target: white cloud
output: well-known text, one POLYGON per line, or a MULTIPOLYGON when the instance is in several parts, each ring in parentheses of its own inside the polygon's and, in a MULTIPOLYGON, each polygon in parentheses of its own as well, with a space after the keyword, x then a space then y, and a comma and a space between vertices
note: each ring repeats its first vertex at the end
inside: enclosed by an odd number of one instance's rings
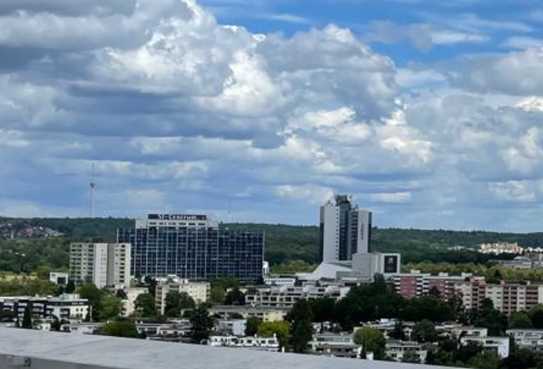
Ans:
POLYGON ((530 187, 526 183, 518 181, 508 181, 510 182, 498 183, 493 183, 489 184, 489 188, 495 195, 498 199, 507 201, 522 202, 531 202, 536 200, 536 195, 530 187))
POLYGON ((277 186, 275 191, 278 196, 288 199, 291 199, 307 201, 311 204, 316 205, 322 204, 326 201, 334 196, 334 191, 329 188, 311 185, 296 186, 288 185, 277 186))
POLYGON ((368 197, 373 201, 390 204, 401 204, 409 202, 411 199, 411 192, 397 192, 395 193, 382 193, 372 194, 368 197))

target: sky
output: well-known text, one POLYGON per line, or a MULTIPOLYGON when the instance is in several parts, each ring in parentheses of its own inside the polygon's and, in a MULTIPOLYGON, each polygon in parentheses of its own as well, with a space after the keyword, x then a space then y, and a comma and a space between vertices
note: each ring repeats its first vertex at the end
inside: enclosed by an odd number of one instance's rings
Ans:
POLYGON ((543 231, 543 12, 537 0, 175 0, 4 0, 0 1, 0 215, 35 217, 39 216, 70 217, 89 216, 89 181, 96 181, 96 216, 140 217, 149 212, 207 213, 225 221, 301 224, 317 224, 320 205, 336 193, 352 194, 357 204, 374 212, 374 224, 380 227, 479 229, 520 232, 543 231))

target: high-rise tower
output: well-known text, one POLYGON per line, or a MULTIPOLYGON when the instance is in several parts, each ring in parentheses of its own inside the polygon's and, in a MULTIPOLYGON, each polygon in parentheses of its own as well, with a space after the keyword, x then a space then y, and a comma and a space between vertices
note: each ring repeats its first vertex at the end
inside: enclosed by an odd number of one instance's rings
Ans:
POLYGON ((356 206, 352 206, 352 200, 351 196, 345 195, 337 195, 322 206, 320 213, 320 245, 322 261, 326 263, 338 261, 343 261, 352 260, 352 255, 356 253, 368 253, 372 251, 370 246, 371 240, 372 215, 369 211, 360 209, 356 206))

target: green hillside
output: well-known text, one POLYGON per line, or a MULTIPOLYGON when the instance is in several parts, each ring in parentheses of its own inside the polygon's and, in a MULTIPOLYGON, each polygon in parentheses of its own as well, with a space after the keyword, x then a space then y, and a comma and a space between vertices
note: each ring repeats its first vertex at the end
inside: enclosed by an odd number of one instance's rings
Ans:
MULTIPOLYGON (((0 218, 0 225, 8 223, 30 226, 51 228, 63 233, 63 237, 43 239, 0 240, 0 271, 29 272, 42 265, 54 268, 67 267, 69 242, 90 240, 111 241, 115 240, 117 227, 133 227, 133 220, 112 218, 89 219, 81 218, 36 218, 30 219, 0 218)), ((404 263, 425 261, 458 263, 467 262, 481 263, 487 261, 488 257, 469 250, 451 251, 447 249, 458 245, 474 250, 480 243, 501 241, 518 242, 523 246, 534 246, 543 245, 543 233, 519 234, 475 231, 471 232, 439 230, 393 229, 374 228, 372 237, 373 247, 377 251, 402 253, 404 263)), ((288 262, 302 261, 310 266, 319 263, 318 236, 318 226, 303 226, 260 224, 225 224, 224 226, 237 230, 262 231, 266 233, 266 259, 274 265, 284 264, 288 262)))

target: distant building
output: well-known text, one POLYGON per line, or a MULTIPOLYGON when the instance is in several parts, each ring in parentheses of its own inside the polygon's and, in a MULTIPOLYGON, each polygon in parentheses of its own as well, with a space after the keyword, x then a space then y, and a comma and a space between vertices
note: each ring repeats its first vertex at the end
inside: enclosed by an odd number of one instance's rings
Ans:
POLYGON ((166 298, 169 292, 173 291, 181 293, 185 293, 191 297, 197 304, 207 302, 210 296, 211 286, 209 282, 205 282, 191 281, 172 277, 171 278, 159 281, 156 287, 155 304, 156 309, 162 314, 165 314, 166 298))
POLYGON ((334 357, 356 358, 360 358, 362 351, 361 346, 354 343, 352 334, 320 333, 322 334, 314 334, 308 345, 312 354, 334 357))
POLYGON ((70 246, 70 277, 76 284, 89 283, 93 283, 99 288, 109 287, 116 288, 122 288, 129 285, 130 281, 131 245, 127 243, 72 243, 70 246))
POLYGON ((240 348, 260 351, 264 351, 275 352, 279 351, 280 346, 278 340, 276 336, 270 337, 248 337, 226 336, 211 336, 208 341, 208 345, 216 347, 223 347, 240 348))
POLYGON ((135 228, 118 230, 118 242, 125 242, 133 244, 131 272, 137 277, 147 276, 158 277, 165 277, 169 275, 176 275, 181 278, 193 280, 210 280, 228 277, 239 279, 240 281, 253 283, 262 281, 264 246, 264 233, 233 231, 223 227, 205 215, 151 214, 145 219, 138 219, 135 223, 135 228))
POLYGON ((502 254, 523 254, 524 249, 518 245, 518 243, 499 242, 495 243, 485 243, 480 245, 479 252, 485 254, 493 254, 497 255, 502 254))
POLYGON ((494 353, 498 355, 502 359, 509 357, 510 351, 510 337, 500 337, 476 336, 478 337, 470 336, 459 337, 461 345, 465 346, 471 343, 476 343, 481 345, 484 351, 494 353))
POLYGON ((389 340, 386 344, 385 349, 386 356, 394 361, 399 362, 403 362, 408 356, 415 362, 423 364, 426 362, 428 351, 422 344, 416 342, 404 341, 393 340, 389 340))
POLYGON ((49 275, 49 280, 50 282, 60 286, 66 286, 69 280, 69 274, 64 272, 51 272, 49 275))
POLYGON ((490 299, 497 310, 507 315, 521 311, 527 311, 539 304, 543 304, 543 284, 527 282, 521 283, 512 283, 503 281, 496 284, 486 282, 484 277, 476 277, 469 274, 463 274, 456 276, 442 273, 437 276, 416 272, 394 275, 392 279, 396 292, 408 299, 429 294, 432 290, 437 292, 442 299, 447 300, 453 297, 457 297, 461 299, 463 305, 466 310, 478 310, 485 299, 490 299))
POLYGON ((372 280, 376 274, 383 275, 386 279, 395 275, 401 272, 401 255, 396 253, 357 253, 352 256, 352 270, 354 274, 360 275, 362 279, 372 280))
POLYGON ((65 294, 58 297, 0 297, 0 311, 9 311, 14 313, 21 322, 24 316, 25 309, 30 305, 33 317, 37 319, 56 319, 60 320, 77 319, 82 319, 86 318, 89 312, 89 303, 87 299, 82 299, 76 294, 65 294))
POLYGON ((290 309, 278 307, 255 306, 245 305, 214 305, 209 310, 210 314, 218 317, 222 319, 234 319, 240 316, 244 319, 252 318, 257 318, 263 321, 271 322, 276 321, 283 321, 290 309))
POLYGON ((537 329, 511 329, 506 332, 507 336, 512 336, 516 345, 520 348, 528 349, 532 351, 539 352, 543 352, 543 330, 537 329))
POLYGON ((337 195, 321 207, 320 212, 320 248, 323 263, 351 260, 354 253, 367 253, 371 252, 371 243, 372 213, 366 210, 362 210, 357 207, 352 205, 352 200, 350 196, 344 195, 337 195))
POLYGON ((222 335, 244 337, 245 335, 247 319, 219 319, 215 321, 215 331, 222 335))
POLYGON ((333 286, 317 286, 308 285, 304 286, 288 286, 266 287, 253 289, 247 292, 246 297, 246 303, 250 305, 256 306, 275 307, 290 308, 298 301, 304 299, 314 299, 327 297, 332 298, 337 300, 344 297, 349 291, 351 287, 333 286))

